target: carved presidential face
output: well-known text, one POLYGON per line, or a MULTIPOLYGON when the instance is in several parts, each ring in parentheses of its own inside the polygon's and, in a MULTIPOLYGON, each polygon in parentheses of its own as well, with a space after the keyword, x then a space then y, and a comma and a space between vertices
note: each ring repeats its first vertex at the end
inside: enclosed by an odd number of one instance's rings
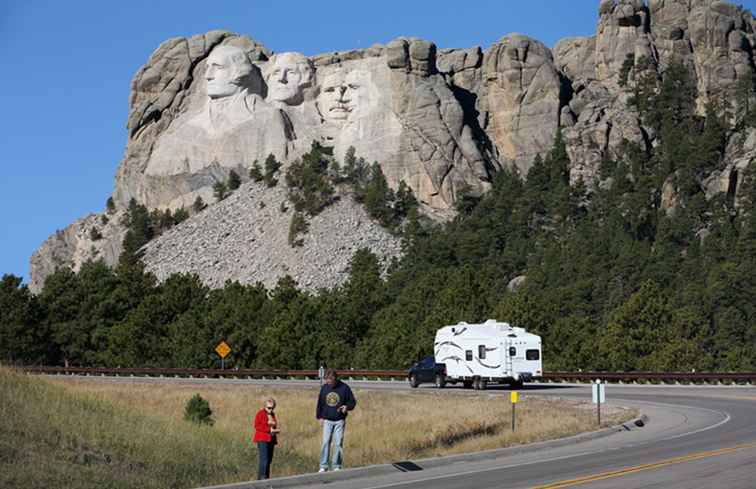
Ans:
POLYGON ((268 71, 267 84, 268 82, 268 98, 274 101, 284 103, 290 105, 296 105, 302 102, 304 89, 311 86, 314 71, 310 62, 304 55, 297 53, 284 53, 275 57, 268 71))
POLYGON ((338 123, 343 123, 354 119, 360 112, 365 110, 370 102, 369 98, 370 88, 369 73, 358 70, 347 73, 340 71, 335 72, 326 77, 322 84, 321 93, 318 99, 318 103, 321 113, 326 120, 338 123))
POLYGON ((207 83, 207 94, 212 99, 227 97, 241 92, 253 71, 252 65, 243 50, 237 47, 224 45, 215 48, 207 58, 205 78, 207 83))

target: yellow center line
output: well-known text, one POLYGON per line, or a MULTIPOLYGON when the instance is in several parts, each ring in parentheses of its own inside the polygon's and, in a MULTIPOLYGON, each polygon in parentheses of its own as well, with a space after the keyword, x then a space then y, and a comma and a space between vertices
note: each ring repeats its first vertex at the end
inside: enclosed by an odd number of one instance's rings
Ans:
POLYGON ((692 461, 726 454, 741 450, 756 448, 756 443, 752 443, 721 449, 697 453, 665 460, 658 462, 630 467, 623 469, 596 474, 535 487, 534 489, 556 489, 584 484, 630 474, 646 470, 664 467, 670 465, 692 461))

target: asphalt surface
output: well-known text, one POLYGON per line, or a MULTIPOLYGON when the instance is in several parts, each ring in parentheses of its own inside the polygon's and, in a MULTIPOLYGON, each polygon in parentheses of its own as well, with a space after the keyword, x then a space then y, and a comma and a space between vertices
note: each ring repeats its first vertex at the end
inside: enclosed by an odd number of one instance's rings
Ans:
MULTIPOLYGON (((649 417, 645 427, 615 433, 599 438, 558 446, 543 445, 542 449, 511 453, 493 458, 458 460, 451 456, 448 460, 415 461, 417 470, 408 472, 356 469, 349 480, 340 480, 332 474, 301 479, 298 485, 295 478, 268 481, 265 485, 234 485, 234 487, 297 487, 339 489, 354 488, 377 489, 420 489, 549 487, 628 488, 715 488, 756 489, 756 387, 703 386, 608 385, 607 402, 636 408, 649 417)), ((578 398, 591 398, 590 386, 577 384, 531 384, 520 390, 522 394, 578 398)), ((315 388, 317 384, 310 381, 267 381, 227 379, 151 379, 147 382, 196 382, 276 385, 294 388, 315 388)), ((405 382, 354 382, 347 380, 354 387, 385 390, 409 389, 405 382)), ((473 395, 478 393, 453 387, 444 390, 446 395, 473 395)), ((488 389, 485 394, 509 396, 509 387, 488 389)), ((103 381, 130 382, 128 378, 103 381)), ((421 392, 431 388, 427 386, 416 390, 421 392)), ((133 381, 145 382, 142 378, 133 381)))

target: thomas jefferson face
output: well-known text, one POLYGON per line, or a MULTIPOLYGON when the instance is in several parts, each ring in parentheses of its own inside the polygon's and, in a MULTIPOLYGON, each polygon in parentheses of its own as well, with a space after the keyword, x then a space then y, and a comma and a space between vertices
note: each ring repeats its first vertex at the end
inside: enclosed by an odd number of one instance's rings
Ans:
POLYGON ((235 95, 244 89, 244 81, 252 74, 252 66, 243 50, 233 46, 219 46, 213 50, 207 59, 205 77, 207 84, 207 93, 211 100, 235 95))
POLYGON ((320 110, 325 119, 333 122, 342 123, 354 118, 358 110, 366 110, 368 102, 369 74, 361 71, 354 71, 347 73, 338 71, 326 77, 322 85, 322 90, 318 99, 320 110))
POLYGON ((311 85, 313 72, 311 65, 308 59, 299 53, 285 53, 281 55, 276 56, 270 69, 268 77, 268 99, 275 101, 285 103, 289 105, 296 105, 302 102, 303 95, 302 91, 311 85))

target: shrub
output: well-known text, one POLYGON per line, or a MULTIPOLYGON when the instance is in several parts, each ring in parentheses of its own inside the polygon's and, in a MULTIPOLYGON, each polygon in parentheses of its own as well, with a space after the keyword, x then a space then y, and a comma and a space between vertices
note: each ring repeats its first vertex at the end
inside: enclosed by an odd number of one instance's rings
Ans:
POLYGON ((309 230, 309 224, 303 214, 295 211, 290 222, 288 238, 289 245, 292 247, 300 247, 304 245, 304 240, 298 237, 301 234, 306 234, 309 230))
POLYGON ((178 224, 184 221, 189 217, 189 213, 182 207, 175 211, 173 215, 173 219, 175 224, 178 224))
POLYGON ((200 196, 197 196, 192 206, 194 213, 198 213, 205 209, 206 205, 203 200, 200 196))
POLYGON ((211 426, 215 423, 212 417, 212 411, 209 405, 209 402, 203 398, 199 394, 195 394, 185 405, 184 415, 184 419, 191 422, 202 425, 203 424, 211 426))
POLYGON ((228 189, 233 191, 239 188, 241 184, 241 179, 239 175, 235 170, 231 170, 229 174, 227 185, 228 189))
POLYGON ((221 201, 225 199, 228 195, 228 189, 227 185, 223 182, 216 182, 213 187, 214 195, 217 201, 221 201))
POLYGON ((258 161, 256 159, 249 171, 249 176, 253 181, 258 182, 263 181, 264 177, 263 173, 258 161))
POLYGON ((273 154, 269 154, 269 155, 266 159, 264 166, 265 168, 265 172, 263 178, 265 182, 268 187, 273 187, 277 185, 278 181, 275 177, 275 175, 279 170, 282 165, 278 162, 273 154))

